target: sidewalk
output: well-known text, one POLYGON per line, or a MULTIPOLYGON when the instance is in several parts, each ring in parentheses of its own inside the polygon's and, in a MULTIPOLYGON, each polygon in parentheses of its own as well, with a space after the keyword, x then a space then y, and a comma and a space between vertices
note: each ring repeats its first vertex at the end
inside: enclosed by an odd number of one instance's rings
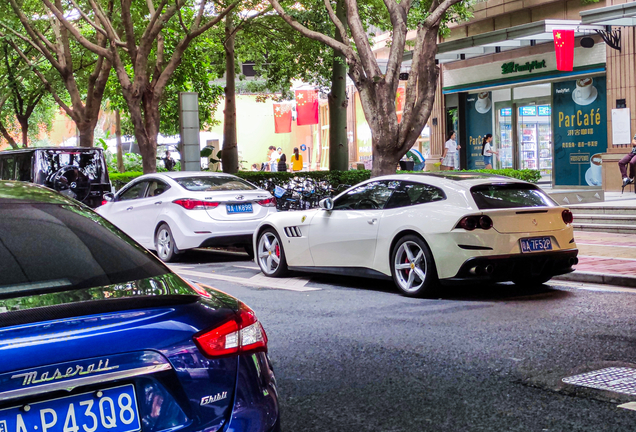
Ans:
MULTIPOLYGON (((614 285, 625 287, 636 288, 636 236, 628 234, 623 234, 600 232, 575 231, 575 238, 579 251, 579 262, 575 267, 575 272, 557 277, 554 279, 614 285)), ((633 207, 636 215, 636 194, 626 192, 622 195, 618 192, 606 192, 604 203, 585 204, 585 206, 604 207, 633 207)), ((571 208, 578 207, 574 204, 571 208)))

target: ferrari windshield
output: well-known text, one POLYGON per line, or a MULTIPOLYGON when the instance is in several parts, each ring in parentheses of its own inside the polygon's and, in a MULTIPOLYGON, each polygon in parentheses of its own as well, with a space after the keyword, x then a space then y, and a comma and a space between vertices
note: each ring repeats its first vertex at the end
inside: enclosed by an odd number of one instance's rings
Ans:
POLYGON ((174 178, 175 181, 184 188, 190 191, 228 191, 251 190, 256 190, 257 188, 251 184, 239 178, 235 177, 194 176, 190 177, 174 178))
POLYGON ((12 203, 3 203, 0 207, 0 298, 17 297, 45 292, 60 291, 109 285, 139 280, 168 273, 167 269, 149 254, 95 213, 79 206, 67 205, 12 203))

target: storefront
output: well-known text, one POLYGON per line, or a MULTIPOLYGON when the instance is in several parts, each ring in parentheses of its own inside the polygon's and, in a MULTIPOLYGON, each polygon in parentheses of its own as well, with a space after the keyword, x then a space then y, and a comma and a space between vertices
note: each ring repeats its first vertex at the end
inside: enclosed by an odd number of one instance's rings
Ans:
MULTIPOLYGON (((600 154, 607 150, 607 108, 605 71, 606 47, 601 41, 592 48, 576 47, 574 69, 571 73, 556 71, 556 62, 552 43, 537 44, 533 38, 531 46, 474 58, 469 61, 448 63, 444 66, 443 89, 446 111, 457 109, 459 142, 462 146, 461 163, 464 168, 475 169, 484 168, 482 149, 484 136, 492 133, 495 150, 499 153, 494 157, 494 168, 537 169, 541 171, 542 179, 557 187, 597 187, 601 186, 600 154)), ((522 42, 529 37, 541 38, 553 36, 544 22, 543 32, 527 36, 520 40, 508 39, 508 43, 522 42)))

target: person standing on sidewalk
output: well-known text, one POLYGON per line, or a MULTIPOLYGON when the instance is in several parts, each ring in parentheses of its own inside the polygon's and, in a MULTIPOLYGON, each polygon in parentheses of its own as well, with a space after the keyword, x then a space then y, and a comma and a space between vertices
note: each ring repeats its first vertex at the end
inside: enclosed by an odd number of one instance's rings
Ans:
POLYGON ((456 131, 451 131, 448 136, 448 140, 445 144, 445 146, 441 160, 441 170, 451 170, 455 169, 456 162, 455 160, 457 152, 461 147, 455 140, 456 136, 456 131))
POLYGON ((493 150, 492 143, 492 134, 488 133, 483 139, 482 146, 482 154, 484 158, 484 169, 493 169, 492 162, 493 158, 492 155, 499 153, 493 150))
POLYGON ((624 187, 634 182, 634 178, 636 174, 636 135, 634 135, 632 141, 632 147, 631 152, 623 157, 618 163, 622 178, 622 186, 624 187), (631 166, 630 167, 630 172, 628 177, 627 173, 627 165, 631 166))

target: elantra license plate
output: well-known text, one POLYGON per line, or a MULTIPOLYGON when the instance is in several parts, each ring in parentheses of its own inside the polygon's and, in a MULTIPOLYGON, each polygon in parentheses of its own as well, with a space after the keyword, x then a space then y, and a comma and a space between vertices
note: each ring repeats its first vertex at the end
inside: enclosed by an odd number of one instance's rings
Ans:
POLYGON ((521 249, 522 253, 538 252, 543 251, 547 251, 552 250, 552 242, 551 237, 538 237, 536 238, 520 239, 521 245, 521 249))
POLYGON ((238 213, 252 213, 253 211, 253 207, 251 203, 247 203, 245 204, 226 204, 227 213, 229 214, 238 213))
POLYGON ((137 405, 133 384, 119 387, 56 399, 0 410, 0 432, 132 432, 141 430, 137 405))

